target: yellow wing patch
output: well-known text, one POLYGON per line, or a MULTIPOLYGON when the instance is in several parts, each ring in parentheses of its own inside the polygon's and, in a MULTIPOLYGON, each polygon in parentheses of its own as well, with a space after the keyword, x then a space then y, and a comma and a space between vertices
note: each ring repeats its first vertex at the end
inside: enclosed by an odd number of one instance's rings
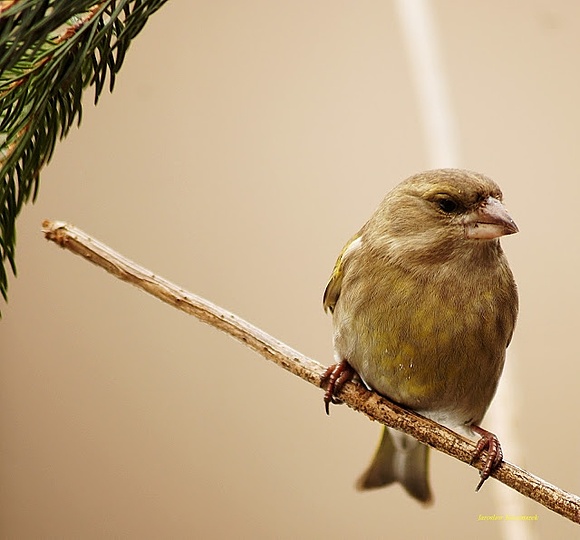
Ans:
POLYGON ((362 243, 360 230, 356 235, 352 237, 343 249, 338 258, 333 269, 332 273, 323 295, 323 305, 325 312, 333 313, 341 292, 342 283, 344 274, 344 264, 349 255, 355 250, 359 248, 362 243))

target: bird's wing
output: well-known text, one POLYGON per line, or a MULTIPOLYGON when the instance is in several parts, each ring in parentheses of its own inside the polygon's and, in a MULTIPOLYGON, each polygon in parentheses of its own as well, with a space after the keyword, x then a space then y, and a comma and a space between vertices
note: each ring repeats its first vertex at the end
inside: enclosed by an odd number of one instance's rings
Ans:
POLYGON ((360 246, 362 241, 361 236, 363 231, 359 231, 356 235, 352 237, 343 249, 338 258, 333 269, 332 274, 324 292, 323 299, 323 305, 325 312, 333 313, 336 304, 340 296, 345 267, 345 263, 353 252, 357 250, 360 246))

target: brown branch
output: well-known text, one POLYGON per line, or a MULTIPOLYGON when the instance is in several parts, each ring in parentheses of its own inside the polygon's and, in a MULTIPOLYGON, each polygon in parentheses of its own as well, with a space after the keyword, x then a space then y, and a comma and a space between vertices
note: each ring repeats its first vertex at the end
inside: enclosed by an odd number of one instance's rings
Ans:
MULTIPOLYGON (((43 231, 46 238, 101 267, 118 278, 142 289, 170 305, 195 316, 200 320, 229 334, 271 361, 316 386, 321 388, 321 378, 325 368, 317 362, 305 356, 235 315, 198 296, 188 292, 132 262, 73 226, 62 222, 44 221, 43 231)), ((396 405, 359 384, 351 382, 345 385, 339 395, 340 399, 350 407, 387 426, 403 431, 424 443, 459 460, 469 464, 475 448, 472 442, 433 422, 396 405)), ((580 497, 564 491, 506 461, 491 475, 506 485, 557 513, 580 524, 580 497)), ((484 465, 481 457, 474 465, 479 469, 484 465)))
POLYGON ((15 4, 16 4, 18 0, 2 0, 4 1, 0 1, 0 15, 5 11, 7 10, 15 4))

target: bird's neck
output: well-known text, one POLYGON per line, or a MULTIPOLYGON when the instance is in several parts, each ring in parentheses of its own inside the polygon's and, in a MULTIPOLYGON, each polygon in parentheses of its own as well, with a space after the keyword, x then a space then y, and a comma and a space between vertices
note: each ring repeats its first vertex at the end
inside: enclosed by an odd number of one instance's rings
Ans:
POLYGON ((375 252, 402 269, 413 272, 429 268, 431 272, 459 270, 463 273, 472 269, 479 269, 487 267, 493 267, 503 255, 499 240, 495 239, 489 240, 476 240, 461 238, 452 239, 446 238, 436 241, 431 238, 424 242, 418 241, 416 237, 410 240, 391 238, 375 252))

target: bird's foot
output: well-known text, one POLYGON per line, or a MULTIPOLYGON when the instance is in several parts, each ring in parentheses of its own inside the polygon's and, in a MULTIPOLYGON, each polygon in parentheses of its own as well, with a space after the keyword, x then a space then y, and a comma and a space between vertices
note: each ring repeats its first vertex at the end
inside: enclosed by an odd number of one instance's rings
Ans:
POLYGON ((336 404, 342 403, 342 401, 335 396, 340 391, 342 387, 356 375, 355 371, 345 359, 338 364, 334 364, 327 368, 321 379, 321 387, 328 385, 324 396, 325 409, 328 416, 329 414, 329 408, 331 403, 336 404))
POLYGON ((475 490, 478 491, 486 480, 490 477, 491 473, 499 466, 503 459, 503 453, 498 438, 492 433, 476 425, 472 425, 471 429, 482 437, 478 442, 473 456, 471 462, 472 464, 481 454, 485 449, 487 452, 487 457, 483 468, 480 472, 480 481, 475 490))

